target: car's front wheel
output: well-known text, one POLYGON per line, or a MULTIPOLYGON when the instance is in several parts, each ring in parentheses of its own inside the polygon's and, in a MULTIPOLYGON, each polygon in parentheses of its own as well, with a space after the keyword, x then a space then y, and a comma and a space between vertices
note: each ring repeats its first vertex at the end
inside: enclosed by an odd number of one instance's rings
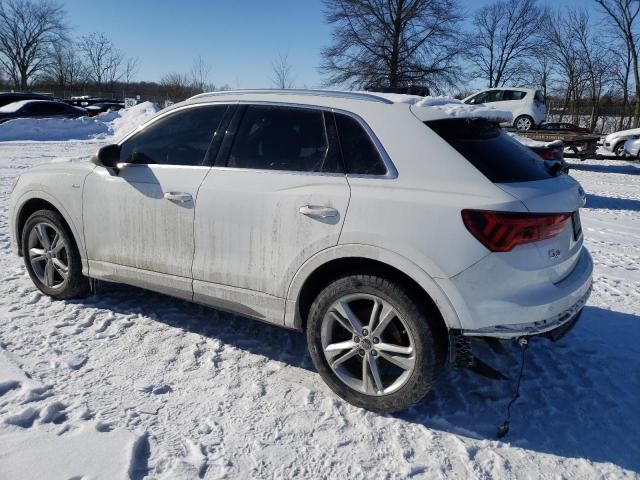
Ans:
POLYGON ((315 366, 325 381, 334 392, 353 405, 380 412, 391 412, 405 409, 425 396, 431 388, 444 362, 444 347, 437 342, 430 315, 415 303, 401 286, 384 278, 368 275, 349 275, 334 281, 320 292, 310 310, 307 325, 307 338, 309 350, 315 366))
POLYGON ((526 115, 522 115, 518 117, 517 117, 515 121, 514 122, 514 127, 518 130, 528 130, 533 129, 535 125, 533 119, 530 117, 526 115))
POLYGON ((27 220, 22 231, 22 249, 27 270, 36 287, 46 294, 56 299, 67 299, 84 295, 89 291, 89 279, 83 276, 79 252, 72 235, 62 216, 56 212, 48 210, 39 210, 32 214, 27 220))
POLYGON ((616 157, 621 158, 625 156, 624 143, 625 142, 619 142, 614 149, 614 153, 616 157))

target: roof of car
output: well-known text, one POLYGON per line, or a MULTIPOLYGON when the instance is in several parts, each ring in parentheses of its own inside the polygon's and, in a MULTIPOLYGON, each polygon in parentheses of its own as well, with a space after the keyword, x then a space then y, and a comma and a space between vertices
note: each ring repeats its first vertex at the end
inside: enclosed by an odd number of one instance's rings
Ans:
POLYGON ((302 89, 261 89, 257 90, 241 90, 210 92, 204 93, 191 97, 188 101, 206 98, 211 99, 215 97, 248 97, 246 96, 257 97, 266 95, 273 96, 296 96, 319 97, 356 100, 360 100, 374 102, 390 104, 394 102, 383 97, 383 95, 374 93, 345 91, 302 89))
POLYGON ((57 101, 53 100, 37 99, 29 99, 25 100, 22 100, 10 103, 0 108, 0 112, 7 113, 12 113, 16 112, 21 108, 27 104, 32 103, 49 103, 62 104, 67 105, 62 102, 57 101))
POLYGON ((425 121, 454 117, 485 117, 503 113, 489 107, 480 110, 478 106, 461 105, 461 101, 448 97, 424 97, 412 95, 393 94, 374 92, 342 91, 327 90, 265 89, 263 90, 243 90, 212 92, 200 94, 162 110, 158 116, 162 116, 171 111, 191 105, 214 103, 214 102, 229 103, 259 102, 311 106, 345 111, 361 115, 366 115, 375 111, 382 112, 388 108, 404 108, 412 111, 420 120, 425 121), (441 105, 456 102, 452 105, 441 105))
POLYGON ((512 87, 504 86, 502 87, 495 87, 483 89, 475 93, 479 93, 483 91, 505 90, 517 90, 530 92, 534 92, 538 90, 538 89, 533 88, 517 87, 512 87))

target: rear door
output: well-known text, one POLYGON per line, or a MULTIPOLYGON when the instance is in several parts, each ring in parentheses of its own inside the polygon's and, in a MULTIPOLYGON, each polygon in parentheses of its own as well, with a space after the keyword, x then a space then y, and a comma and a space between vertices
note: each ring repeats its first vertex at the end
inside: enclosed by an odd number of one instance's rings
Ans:
POLYGON ((284 299, 292 277, 302 264, 317 252, 337 244, 349 201, 350 191, 340 160, 332 113, 318 109, 270 105, 250 105, 241 107, 229 128, 216 164, 201 186, 195 213, 194 300, 242 312, 250 316, 279 323, 283 321, 284 299))

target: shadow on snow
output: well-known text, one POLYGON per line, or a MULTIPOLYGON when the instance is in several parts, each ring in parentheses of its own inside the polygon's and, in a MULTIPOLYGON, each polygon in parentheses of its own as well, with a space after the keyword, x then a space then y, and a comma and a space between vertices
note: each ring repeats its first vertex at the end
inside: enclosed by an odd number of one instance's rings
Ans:
POLYGON ((603 196, 591 194, 587 194, 587 200, 585 208, 590 209, 626 210, 631 211, 640 211, 640 200, 603 196))
MULTIPOLYGON (((626 469, 640 472, 640 444, 637 431, 640 424, 640 411, 636 403, 640 393, 640 351, 636 344, 640 327, 640 317, 588 306, 576 328, 556 343, 543 339, 533 339, 526 353, 526 364, 519 398, 513 406, 510 432, 502 441, 521 448, 563 457, 584 458, 594 462, 610 462, 626 469)), ((99 283, 98 294, 78 303, 123 314, 141 314, 174 328, 221 340, 238 348, 314 372, 303 334, 124 285, 99 283)), ((448 367, 427 397, 407 411, 392 415, 397 419, 475 439, 495 440, 497 428, 504 420, 520 365, 521 349, 513 344, 506 344, 504 353, 499 355, 481 346, 475 353, 509 377, 508 381, 489 380, 465 370, 448 367)))

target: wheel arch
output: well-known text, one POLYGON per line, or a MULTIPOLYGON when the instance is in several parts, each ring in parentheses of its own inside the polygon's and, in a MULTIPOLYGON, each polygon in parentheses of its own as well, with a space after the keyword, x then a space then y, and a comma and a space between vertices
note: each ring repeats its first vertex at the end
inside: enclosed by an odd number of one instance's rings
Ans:
POLYGON ((84 244, 80 231, 71 219, 70 215, 54 197, 45 192, 38 191, 25 193, 17 202, 16 213, 14 219, 15 236, 19 255, 23 255, 22 248, 22 231, 26 222, 30 215, 39 210, 51 210, 60 214, 71 232, 78 248, 83 266, 83 272, 86 272, 86 258, 84 244))
POLYGON ((286 298, 285 326, 304 331, 308 311, 317 293, 333 279, 340 275, 350 272, 378 274, 400 282, 431 311, 436 315, 441 326, 443 335, 449 329, 460 329, 460 320, 448 297, 431 277, 411 261, 400 255, 375 247, 360 244, 356 245, 342 245, 325 250, 315 255, 302 265, 291 282, 286 298))

